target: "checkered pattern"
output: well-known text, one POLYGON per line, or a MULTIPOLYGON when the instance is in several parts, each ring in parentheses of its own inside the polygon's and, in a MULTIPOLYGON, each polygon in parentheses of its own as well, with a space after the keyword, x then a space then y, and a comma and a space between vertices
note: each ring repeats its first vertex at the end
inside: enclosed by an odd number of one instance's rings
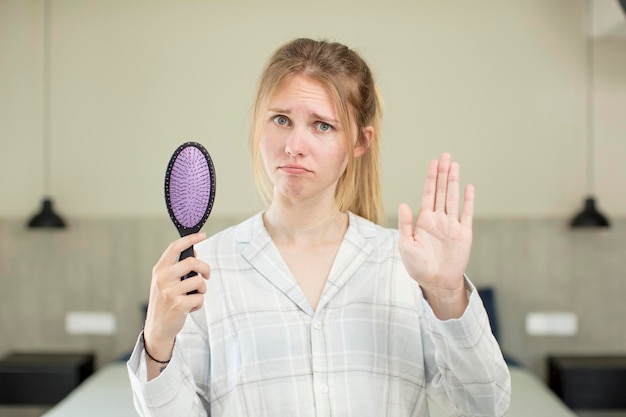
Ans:
POLYGON ((418 285, 407 275, 397 249, 397 231, 382 228, 350 213, 348 228, 316 310, 310 306, 264 227, 260 213, 245 222, 214 236, 196 247, 198 256, 211 265, 211 277, 203 309, 191 314, 177 340, 172 361, 158 378, 146 383, 145 359, 139 342, 128 364, 137 409, 143 416, 334 416, 377 417, 428 416, 427 394, 458 416, 500 416, 506 413, 510 396, 510 378, 499 348, 491 333, 486 314, 477 293, 467 280, 471 302, 463 317, 457 320, 439 321, 423 298, 418 285))

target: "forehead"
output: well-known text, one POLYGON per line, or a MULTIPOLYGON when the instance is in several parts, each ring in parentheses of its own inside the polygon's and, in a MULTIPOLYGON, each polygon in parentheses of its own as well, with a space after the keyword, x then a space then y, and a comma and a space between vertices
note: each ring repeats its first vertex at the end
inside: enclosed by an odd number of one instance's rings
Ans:
POLYGON ((327 87, 321 82, 303 74, 297 74, 287 78, 278 85, 274 91, 269 101, 270 107, 285 107, 290 108, 294 107, 311 106, 322 108, 328 112, 337 113, 337 106, 334 98, 327 87))

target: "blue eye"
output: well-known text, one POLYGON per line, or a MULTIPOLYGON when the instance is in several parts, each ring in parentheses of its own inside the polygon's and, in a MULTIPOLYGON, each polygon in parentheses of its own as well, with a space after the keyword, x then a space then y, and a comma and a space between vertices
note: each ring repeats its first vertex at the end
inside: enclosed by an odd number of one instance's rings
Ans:
POLYGON ((274 123, 275 123, 280 126, 286 126, 289 124, 289 120, 287 117, 280 115, 276 115, 278 116, 274 116, 273 119, 274 123))
POLYGON ((318 122, 317 125, 318 130, 322 131, 323 132, 327 132, 331 131, 333 127, 329 124, 324 122, 318 122))

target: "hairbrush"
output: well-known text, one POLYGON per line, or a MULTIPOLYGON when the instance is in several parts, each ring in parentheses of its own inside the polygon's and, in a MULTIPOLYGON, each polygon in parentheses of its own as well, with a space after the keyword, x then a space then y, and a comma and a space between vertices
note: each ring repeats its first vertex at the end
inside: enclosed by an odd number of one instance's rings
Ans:
MULTIPOLYGON (((213 206, 216 186, 214 165, 208 152, 201 144, 194 142, 186 142, 179 146, 172 155, 168 164, 165 177, 165 200, 168 212, 181 237, 198 232, 207 221, 213 206)), ((194 256, 194 250, 192 246, 182 251, 178 261, 194 256)), ((186 279, 196 275, 196 271, 192 271, 180 279, 186 279)))

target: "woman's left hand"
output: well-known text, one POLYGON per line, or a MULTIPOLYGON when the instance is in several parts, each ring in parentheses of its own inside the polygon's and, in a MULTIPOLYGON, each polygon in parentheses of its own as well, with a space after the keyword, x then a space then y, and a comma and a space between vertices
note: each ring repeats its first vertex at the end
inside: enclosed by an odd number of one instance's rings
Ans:
POLYGON ((450 154, 444 153, 438 161, 434 160, 429 164, 419 212, 414 226, 411 208, 405 204, 400 205, 398 214, 399 248, 403 262, 410 276, 417 281, 437 317, 441 319, 460 317, 468 303, 464 279, 464 274, 469 261, 472 241, 472 226, 474 202, 474 189, 472 185, 465 187, 463 208, 459 215, 460 203, 459 164, 452 161, 450 154))

